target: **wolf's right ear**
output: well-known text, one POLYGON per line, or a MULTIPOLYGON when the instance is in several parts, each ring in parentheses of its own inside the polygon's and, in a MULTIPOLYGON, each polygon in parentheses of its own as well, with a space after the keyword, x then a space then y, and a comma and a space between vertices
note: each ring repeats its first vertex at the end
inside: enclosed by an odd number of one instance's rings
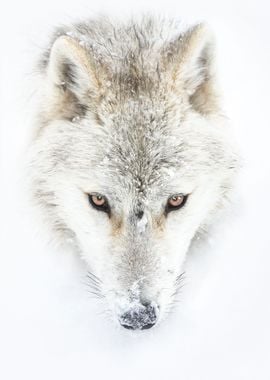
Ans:
MULTIPOLYGON (((89 103, 89 99, 97 96, 99 85, 94 65, 91 61, 90 54, 84 47, 80 45, 78 41, 66 35, 58 37, 51 48, 47 70, 47 74, 50 88, 52 91, 54 96, 50 93, 51 99, 56 105, 58 110, 62 109, 62 113, 64 113, 64 109, 69 107, 74 108, 71 113, 79 114, 75 108, 76 106, 82 109, 89 103)), ((69 112, 67 108, 66 110, 67 114, 69 112)))

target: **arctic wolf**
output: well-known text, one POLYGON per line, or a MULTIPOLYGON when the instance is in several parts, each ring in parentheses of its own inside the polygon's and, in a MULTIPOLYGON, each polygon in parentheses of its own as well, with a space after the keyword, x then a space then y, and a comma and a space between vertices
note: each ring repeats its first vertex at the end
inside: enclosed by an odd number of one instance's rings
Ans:
POLYGON ((32 145, 31 161, 33 194, 55 234, 64 241, 73 240, 74 248, 87 263, 94 292, 104 299, 114 319, 126 329, 148 329, 158 323, 169 310, 180 282, 185 257, 194 237, 210 223, 217 210, 223 206, 231 188, 237 165, 237 160, 220 103, 216 80, 213 36, 203 23, 184 30, 178 21, 148 17, 122 22, 116 22, 102 17, 58 29, 40 60, 39 66, 42 82, 40 89, 41 102, 37 119, 38 129, 32 145))

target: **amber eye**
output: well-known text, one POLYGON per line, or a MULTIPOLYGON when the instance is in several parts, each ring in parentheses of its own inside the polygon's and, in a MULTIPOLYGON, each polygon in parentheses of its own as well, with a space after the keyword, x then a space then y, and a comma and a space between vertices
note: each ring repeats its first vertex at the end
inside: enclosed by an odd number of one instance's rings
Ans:
POLYGON ((93 208, 94 208, 100 211, 103 211, 109 214, 110 212, 110 208, 107 200, 106 197, 100 194, 89 194, 88 197, 89 197, 89 201, 93 208))
POLYGON ((99 207, 104 205, 106 201, 104 197, 100 195, 92 195, 91 198, 92 202, 97 206, 99 207))
POLYGON ((188 196, 189 195, 180 194, 176 194, 168 198, 167 204, 166 207, 166 211, 167 213, 171 211, 179 209, 182 207, 183 207, 187 200, 188 196))

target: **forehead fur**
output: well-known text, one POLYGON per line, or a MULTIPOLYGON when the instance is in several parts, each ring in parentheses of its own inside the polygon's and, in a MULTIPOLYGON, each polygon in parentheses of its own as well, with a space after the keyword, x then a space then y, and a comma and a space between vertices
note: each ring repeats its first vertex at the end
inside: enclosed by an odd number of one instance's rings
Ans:
POLYGON ((155 80, 164 68, 164 63, 160 58, 163 52, 167 49, 167 55, 172 54, 173 48, 172 40, 178 36, 181 30, 180 23, 173 20, 150 17, 144 17, 134 20, 129 19, 125 22, 114 22, 107 18, 101 17, 102 18, 92 19, 85 22, 67 26, 60 28, 55 32, 50 45, 40 61, 40 67, 42 71, 47 68, 50 57, 51 47, 59 36, 68 36, 79 42, 80 46, 87 50, 93 61, 97 70, 102 67, 110 78, 114 80, 114 83, 118 82, 122 90, 126 89, 128 97, 131 90, 134 94, 138 88, 147 90, 155 85, 155 80))

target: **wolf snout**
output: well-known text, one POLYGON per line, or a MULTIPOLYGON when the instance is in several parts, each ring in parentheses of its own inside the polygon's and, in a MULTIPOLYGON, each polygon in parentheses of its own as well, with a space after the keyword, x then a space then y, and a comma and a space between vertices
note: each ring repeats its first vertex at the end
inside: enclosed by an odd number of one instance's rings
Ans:
POLYGON ((158 316, 158 306, 149 303, 141 304, 137 304, 133 306, 127 311, 121 315, 120 320, 119 318, 120 323, 124 328, 134 330, 139 330, 148 329, 152 327, 156 324, 158 316))

